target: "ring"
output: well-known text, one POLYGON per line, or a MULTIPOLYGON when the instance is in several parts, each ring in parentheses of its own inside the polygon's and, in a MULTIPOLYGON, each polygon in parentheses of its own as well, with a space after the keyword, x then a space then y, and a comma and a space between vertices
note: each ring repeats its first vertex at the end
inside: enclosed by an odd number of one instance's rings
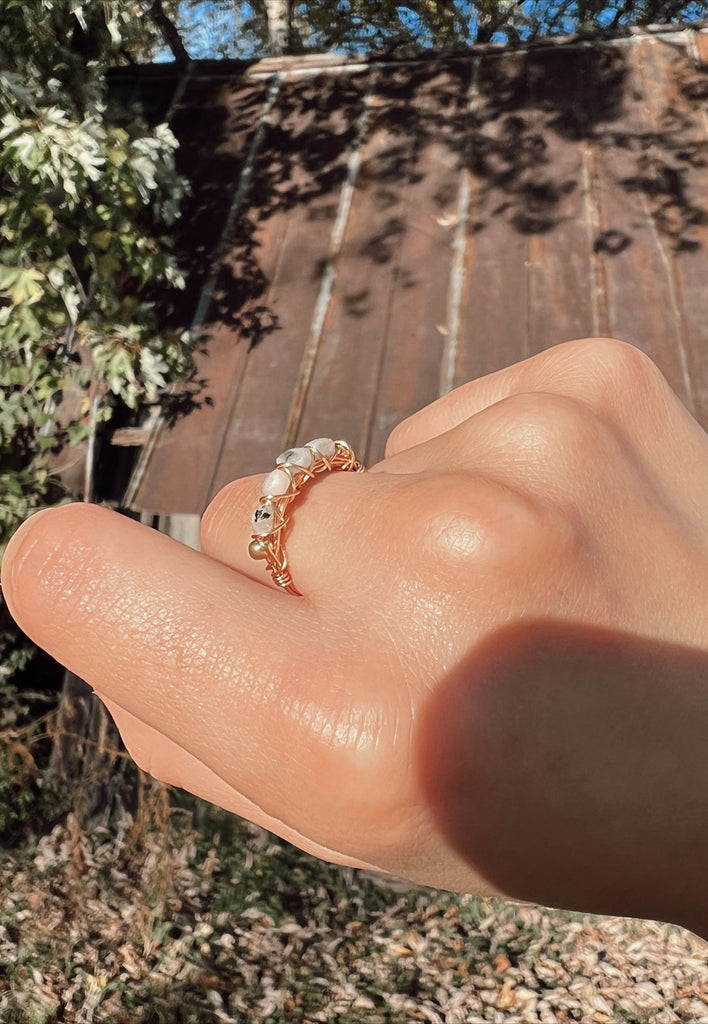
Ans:
POLYGON ((296 498, 304 484, 323 471, 339 470, 361 472, 365 471, 363 464, 358 461, 354 452, 346 441, 318 438, 303 446, 289 449, 276 458, 276 467, 264 478, 261 498, 252 515, 252 537, 248 549, 251 557, 258 560, 265 559, 267 563, 266 567, 275 582, 290 594, 302 596, 293 584, 283 543, 283 533, 288 521, 286 511, 289 504, 296 498))

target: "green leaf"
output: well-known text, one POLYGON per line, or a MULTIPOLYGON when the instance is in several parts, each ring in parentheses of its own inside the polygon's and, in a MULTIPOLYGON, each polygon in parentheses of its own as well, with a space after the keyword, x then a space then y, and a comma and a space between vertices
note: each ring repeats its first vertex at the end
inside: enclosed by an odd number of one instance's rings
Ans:
POLYGON ((104 281, 110 280, 115 273, 121 269, 121 262, 115 256, 110 253, 105 253, 98 257, 96 261, 100 279, 104 281))
POLYGON ((128 158, 125 150, 114 147, 109 147, 106 152, 109 162, 116 167, 121 167, 128 158))
POLYGON ((43 289, 38 283, 45 280, 45 275, 33 268, 20 268, 0 267, 0 289, 9 295, 14 306, 26 302, 30 304, 39 300, 43 294, 43 289))
POLYGON ((32 214, 43 224, 47 226, 53 222, 54 218, 54 214, 48 203, 40 203, 32 207, 32 214))
POLYGON ((91 237, 91 241, 94 246, 105 252, 109 248, 112 237, 112 232, 106 229, 104 229, 93 233, 91 237))

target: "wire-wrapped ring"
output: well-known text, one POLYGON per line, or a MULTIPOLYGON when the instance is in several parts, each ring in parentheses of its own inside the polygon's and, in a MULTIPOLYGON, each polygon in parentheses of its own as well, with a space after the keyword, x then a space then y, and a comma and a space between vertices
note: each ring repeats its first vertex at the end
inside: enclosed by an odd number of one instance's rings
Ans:
POLYGON ((286 511, 289 504, 296 498, 304 484, 323 471, 339 470, 361 472, 366 469, 357 459, 352 449, 346 441, 318 438, 301 447, 289 449, 277 457, 275 469, 264 478, 261 500, 252 514, 252 538, 249 545, 249 553, 253 559, 266 559, 267 569, 276 583, 290 594, 302 596, 293 584, 283 543, 283 533, 288 521, 286 511))

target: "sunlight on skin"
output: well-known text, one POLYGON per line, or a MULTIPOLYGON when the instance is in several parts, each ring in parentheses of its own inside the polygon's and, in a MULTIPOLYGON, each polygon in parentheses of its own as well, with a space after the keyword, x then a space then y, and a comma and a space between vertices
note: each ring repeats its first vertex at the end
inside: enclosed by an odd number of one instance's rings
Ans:
POLYGON ((99 692, 137 763, 155 776, 253 820, 319 857, 374 868, 424 884, 600 913, 665 918, 706 933, 708 916, 701 903, 708 838, 706 816, 708 710, 708 440, 651 362, 637 350, 610 338, 566 343, 452 392, 395 428, 384 460, 365 474, 325 473, 299 499, 287 532, 288 558, 302 599, 282 593, 248 554, 250 518, 263 477, 234 480, 217 495, 203 517, 201 553, 103 508, 79 503, 34 515, 12 538, 2 565, 2 588, 10 610, 25 633, 99 692))

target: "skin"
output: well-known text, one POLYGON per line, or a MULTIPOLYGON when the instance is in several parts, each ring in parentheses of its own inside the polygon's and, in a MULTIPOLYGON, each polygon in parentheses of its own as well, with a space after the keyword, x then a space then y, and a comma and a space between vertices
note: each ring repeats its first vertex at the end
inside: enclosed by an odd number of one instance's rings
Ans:
POLYGON ((673 921, 708 936, 708 903, 704 882, 708 848, 708 438, 672 392, 654 364, 633 346, 603 338, 568 342, 458 389, 398 425, 389 440, 385 459, 365 474, 330 473, 316 479, 293 506, 285 545, 301 599, 282 593, 248 552, 250 518, 263 476, 232 481, 215 497, 203 516, 201 553, 104 508, 79 503, 35 514, 13 536, 2 565, 2 587, 11 612, 28 636, 93 686, 114 717, 129 751, 144 771, 257 822, 320 858, 371 867, 429 885, 587 911, 673 921))

